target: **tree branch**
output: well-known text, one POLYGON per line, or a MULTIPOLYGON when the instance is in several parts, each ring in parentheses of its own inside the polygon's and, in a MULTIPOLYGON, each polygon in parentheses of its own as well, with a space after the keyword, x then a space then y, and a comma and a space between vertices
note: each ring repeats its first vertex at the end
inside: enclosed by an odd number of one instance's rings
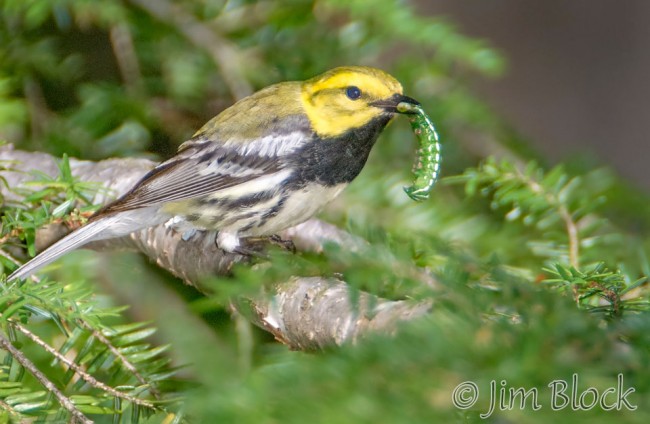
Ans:
MULTIPOLYGON (((432 302, 411 303, 404 301, 389 301, 364 292, 356 293, 357 299, 353 304, 350 294, 351 288, 341 280, 317 277, 301 278, 297 277, 276 287, 276 293, 270 301, 253 301, 247 305, 252 314, 252 322, 273 334, 278 340, 296 350, 317 350, 334 344, 339 345, 356 341, 362 336, 376 330, 384 332, 394 331, 399 321, 407 321, 426 314, 431 310, 432 302)), ((239 310, 246 306, 239 302, 239 310)))
MULTIPOLYGON (((356 340, 363 332, 376 330, 393 331, 396 322, 407 320, 426 314, 431 307, 430 303, 418 304, 385 300, 365 293, 355 293, 342 281, 317 277, 313 278, 295 278, 286 283, 277 285, 275 295, 270 299, 253 299, 249 305, 253 322, 272 333, 280 340, 297 349, 312 349, 356 340), (350 298, 359 299, 359 304, 351 304, 350 298)), ((188 240, 183 240, 180 234, 165 225, 159 225, 132 234, 126 237, 94 243, 88 247, 98 250, 133 249, 143 253, 159 265, 190 284, 196 284, 203 276, 216 274, 226 275, 234 264, 247 259, 239 255, 224 252, 215 245, 215 232, 198 231, 188 240)), ((92 162, 70 159, 70 166, 74 176, 83 181, 102 181, 114 197, 124 193, 149 170, 154 166, 153 162, 141 159, 111 159, 98 162, 92 162)), ((311 220, 284 231, 281 236, 292 240, 299 251, 321 251, 326 243, 337 243, 349 250, 363 251, 367 242, 320 220, 311 220)), ((0 160, 13 161, 15 170, 2 172, 10 188, 15 188, 32 179, 26 170, 35 169, 52 176, 58 175, 56 160, 47 154, 22 152, 9 145, 0 147, 0 160)), ((411 266, 409 272, 425 284, 435 286, 433 278, 424 270, 411 266)), ((36 238, 61 238, 60 230, 42 232, 36 238)), ((3 188, 2 193, 8 201, 19 202, 20 196, 3 188)), ((102 205, 110 199, 103 191, 91 200, 102 205)))

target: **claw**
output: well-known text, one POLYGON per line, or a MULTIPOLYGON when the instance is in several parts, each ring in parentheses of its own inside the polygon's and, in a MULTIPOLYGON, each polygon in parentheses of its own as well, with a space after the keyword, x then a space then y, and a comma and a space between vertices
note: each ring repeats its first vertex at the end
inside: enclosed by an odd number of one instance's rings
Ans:
POLYGON ((269 242, 273 244, 281 247, 290 252, 295 254, 297 251, 295 245, 292 240, 287 240, 283 239, 278 235, 272 235, 268 237, 269 241, 269 242))

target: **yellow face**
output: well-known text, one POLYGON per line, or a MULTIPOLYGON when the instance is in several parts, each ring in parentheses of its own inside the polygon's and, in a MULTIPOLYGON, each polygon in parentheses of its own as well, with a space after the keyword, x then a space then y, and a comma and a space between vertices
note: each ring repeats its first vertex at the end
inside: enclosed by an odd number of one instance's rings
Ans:
POLYGON ((385 109, 371 105, 375 102, 386 101, 395 95, 402 95, 402 85, 394 78, 381 70, 365 67, 342 67, 336 68, 303 83, 301 95, 305 111, 312 125, 313 130, 321 137, 336 137, 351 129, 361 127, 375 118, 387 113, 385 109))

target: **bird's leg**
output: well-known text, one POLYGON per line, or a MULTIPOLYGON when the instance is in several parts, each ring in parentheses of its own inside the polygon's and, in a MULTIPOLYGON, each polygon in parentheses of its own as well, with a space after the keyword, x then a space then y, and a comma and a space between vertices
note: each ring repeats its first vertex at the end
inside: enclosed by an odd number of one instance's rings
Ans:
POLYGON ((215 241, 217 246, 226 253, 235 253, 239 255, 251 257, 267 257, 264 253, 264 243, 265 239, 251 237, 245 238, 241 238, 234 232, 220 230, 215 241))
POLYGON ((294 243, 290 240, 283 240, 280 236, 276 235, 265 237, 253 237, 239 238, 236 233, 220 231, 215 241, 219 248, 228 253, 236 253, 244 256, 263 257, 268 257, 263 252, 267 243, 273 244, 293 253, 297 253, 294 243))
POLYGON ((269 258, 265 251, 265 247, 267 240, 265 237, 249 237, 240 239, 240 245, 233 252, 246 256, 267 259, 269 258))
POLYGON ((271 244, 279 246, 290 252, 295 254, 297 252, 296 247, 292 240, 287 240, 283 239, 278 235, 272 235, 268 237, 268 240, 271 244))
POLYGON ((261 257, 269 259, 269 256, 264 253, 265 247, 270 244, 273 245, 278 246, 285 250, 295 254, 296 250, 294 243, 290 240, 285 240, 276 234, 271 236, 255 237, 249 237, 240 239, 240 245, 235 252, 236 253, 245 254, 250 256, 261 257))

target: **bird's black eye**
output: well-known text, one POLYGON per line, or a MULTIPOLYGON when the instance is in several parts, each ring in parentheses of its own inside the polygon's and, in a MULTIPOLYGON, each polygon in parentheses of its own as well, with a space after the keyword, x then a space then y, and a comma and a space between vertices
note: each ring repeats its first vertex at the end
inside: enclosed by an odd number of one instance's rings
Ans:
POLYGON ((361 91, 358 87, 354 86, 350 86, 346 88, 346 94, 348 98, 352 100, 356 100, 360 98, 361 96, 361 91))

